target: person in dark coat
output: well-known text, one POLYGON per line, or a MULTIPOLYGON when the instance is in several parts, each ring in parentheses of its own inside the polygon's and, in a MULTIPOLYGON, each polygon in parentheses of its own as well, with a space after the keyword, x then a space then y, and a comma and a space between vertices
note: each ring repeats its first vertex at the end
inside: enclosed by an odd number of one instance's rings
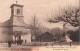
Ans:
POLYGON ((70 48, 72 44, 70 41, 70 48))
POLYGON ((12 41, 10 39, 8 42, 8 47, 11 47, 12 41))
POLYGON ((26 44, 26 39, 25 41, 25 46, 26 44))
POLYGON ((23 41, 24 40, 17 40, 17 45, 21 45, 23 41))

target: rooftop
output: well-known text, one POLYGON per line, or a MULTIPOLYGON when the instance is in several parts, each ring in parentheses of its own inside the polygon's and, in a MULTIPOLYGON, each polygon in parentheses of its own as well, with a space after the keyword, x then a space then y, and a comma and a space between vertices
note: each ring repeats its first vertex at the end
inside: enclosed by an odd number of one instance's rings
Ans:
POLYGON ((22 6, 24 5, 14 4, 13 4, 9 7, 12 8, 14 6, 24 7, 22 6))

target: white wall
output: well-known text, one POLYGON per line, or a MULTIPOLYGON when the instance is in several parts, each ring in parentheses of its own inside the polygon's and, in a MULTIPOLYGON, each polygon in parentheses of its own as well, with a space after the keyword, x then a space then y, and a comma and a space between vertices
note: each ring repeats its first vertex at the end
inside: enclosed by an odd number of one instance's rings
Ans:
POLYGON ((23 41, 24 43, 26 39, 26 42, 31 42, 31 33, 27 33, 29 34, 23 35, 22 34, 21 38, 23 41))

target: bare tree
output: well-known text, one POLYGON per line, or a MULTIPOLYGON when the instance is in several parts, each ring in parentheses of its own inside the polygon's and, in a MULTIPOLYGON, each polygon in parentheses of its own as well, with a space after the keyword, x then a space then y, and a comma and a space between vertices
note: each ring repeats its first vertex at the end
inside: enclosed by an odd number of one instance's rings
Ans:
POLYGON ((41 33, 40 31, 40 27, 41 27, 40 23, 39 23, 37 18, 35 14, 33 17, 32 15, 31 26, 30 24, 31 29, 31 33, 33 38, 31 38, 35 40, 35 45, 36 43, 36 36, 41 33))
POLYGON ((62 10, 64 11, 61 16, 59 16, 55 18, 54 17, 54 21, 51 17, 48 21, 49 22, 56 23, 62 21, 67 23, 64 24, 68 23, 72 24, 70 25, 77 27, 75 26, 79 26, 79 22, 78 17, 80 17, 80 9, 78 8, 77 8, 73 10, 62 10))
POLYGON ((68 23, 72 25, 74 27, 75 27, 79 26, 80 28, 80 20, 79 22, 80 14, 80 8, 74 8, 76 9, 66 10, 62 10, 63 14, 62 12, 62 15, 59 15, 53 19, 54 18, 50 18, 49 17, 48 22, 53 23, 57 23, 61 21, 65 22, 63 24, 63 28, 65 36, 68 36, 66 35, 67 33, 65 29, 66 24, 68 23))

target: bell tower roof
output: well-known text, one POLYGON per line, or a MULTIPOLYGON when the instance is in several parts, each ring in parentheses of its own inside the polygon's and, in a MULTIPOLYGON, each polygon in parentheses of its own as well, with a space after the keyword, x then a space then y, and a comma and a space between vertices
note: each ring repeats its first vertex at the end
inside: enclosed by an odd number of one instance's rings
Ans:
POLYGON ((9 7, 11 8, 15 6, 19 7, 23 7, 23 5, 15 4, 13 4, 9 7))

